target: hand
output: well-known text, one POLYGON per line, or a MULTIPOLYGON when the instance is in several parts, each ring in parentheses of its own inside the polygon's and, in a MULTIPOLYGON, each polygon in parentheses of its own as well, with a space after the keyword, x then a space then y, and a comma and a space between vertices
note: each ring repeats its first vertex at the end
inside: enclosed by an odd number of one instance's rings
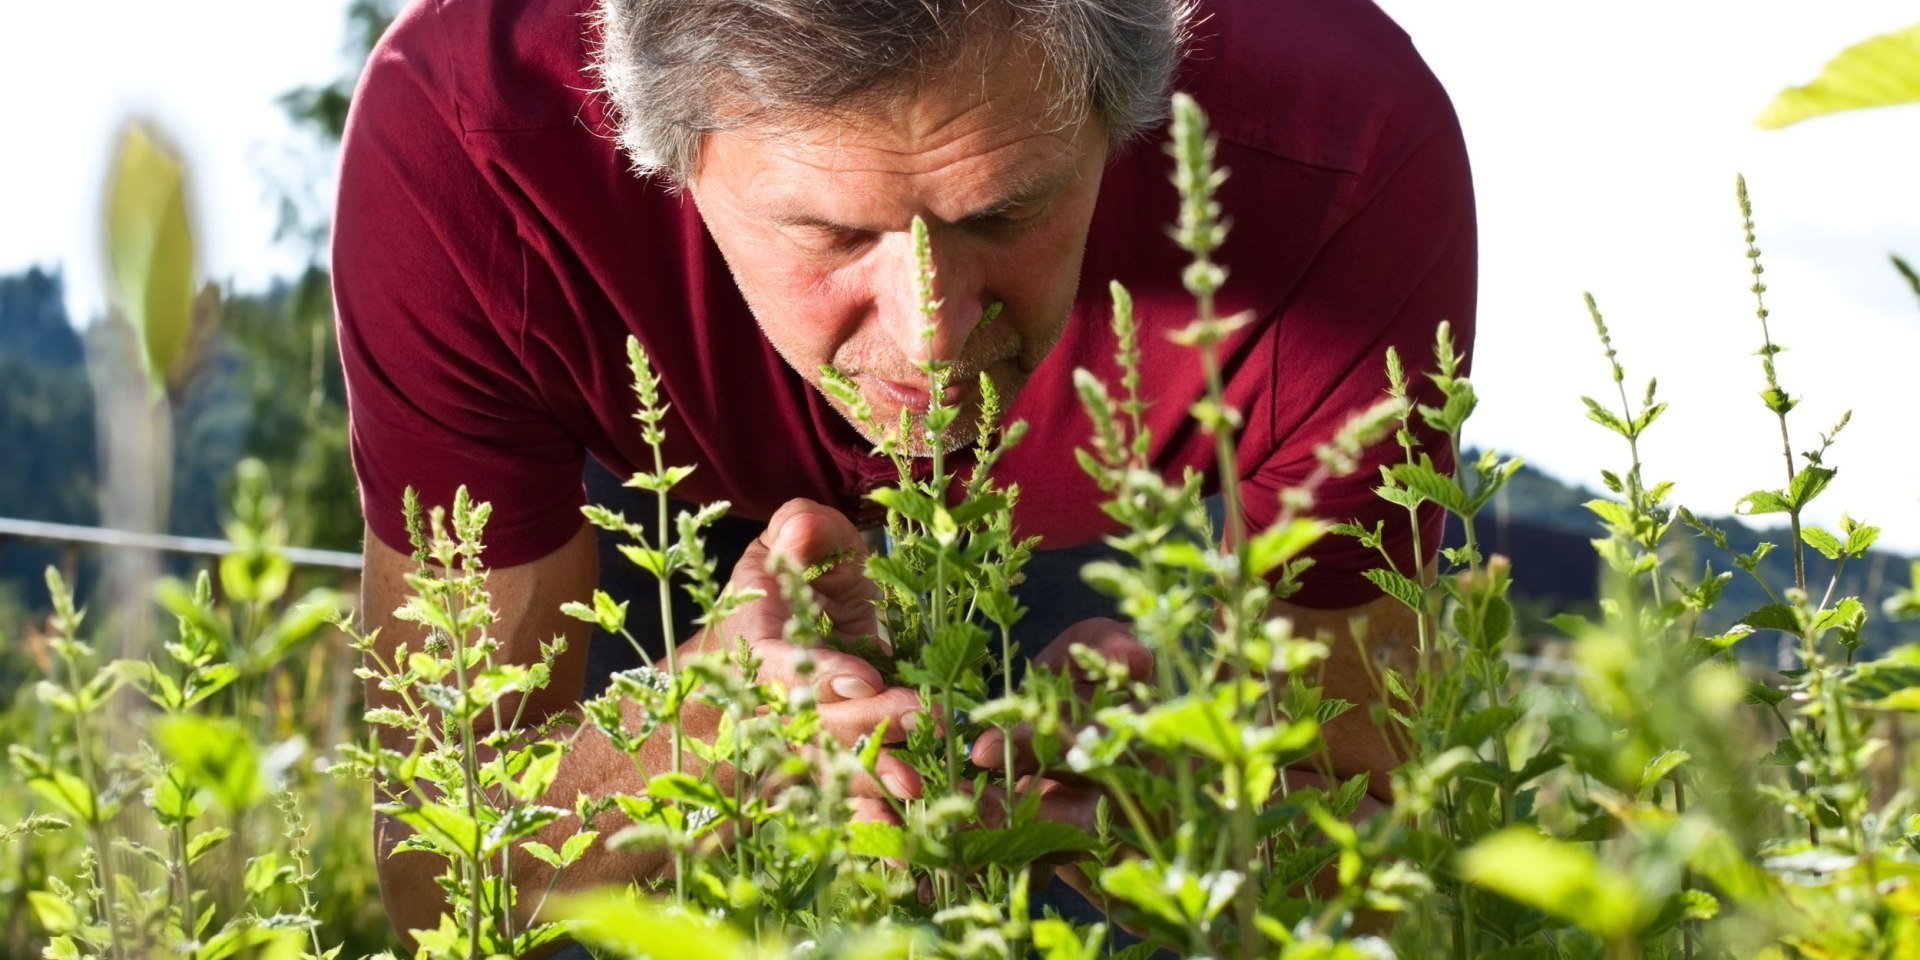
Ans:
MULTIPOLYGON (((1154 676, 1154 658, 1151 652, 1129 633, 1125 625, 1110 619, 1098 618, 1082 621, 1066 629, 1033 659, 1033 663, 1071 676, 1074 691, 1083 701, 1090 698, 1102 678, 1086 670, 1073 655, 1073 648, 1082 645, 1110 663, 1122 665, 1131 681, 1146 682, 1154 676)), ((1042 820, 1066 823, 1094 833, 1098 803, 1102 793, 1098 786, 1066 769, 1050 769, 1041 777, 1032 747, 1033 730, 1026 724, 1012 730, 1012 775, 1017 778, 1014 789, 1023 795, 1031 793, 1040 797, 1038 816, 1042 820)), ((1006 733, 995 728, 977 738, 970 756, 974 763, 988 769, 1006 770, 1008 739, 1006 733)), ((992 825, 1003 815, 1006 802, 1004 787, 989 785, 981 798, 981 817, 992 825)), ((1078 731, 1067 731, 1069 739, 1078 731)))
MULTIPOLYGON (((811 582, 815 598, 835 626, 833 638, 846 643, 873 637, 888 654, 891 647, 878 638, 877 587, 864 576, 865 543, 851 521, 832 508, 802 498, 785 503, 769 521, 765 530, 744 552, 729 578, 733 591, 760 590, 762 598, 745 605, 695 639, 700 650, 733 650, 736 637, 744 637, 749 651, 759 660, 758 681, 776 682, 790 690, 810 685, 814 689, 823 729, 847 746, 887 723, 886 742, 905 741, 904 718, 921 710, 917 693, 909 688, 888 688, 877 669, 858 656, 828 647, 802 648, 781 638, 790 612, 772 568, 776 557, 784 557, 804 569, 841 553, 846 558, 811 582), (809 657, 814 666, 804 677, 798 666, 809 657)), ((923 783, 913 767, 888 753, 882 754, 873 777, 863 777, 852 785, 857 816, 869 819, 892 816, 888 798, 918 797, 923 783)))

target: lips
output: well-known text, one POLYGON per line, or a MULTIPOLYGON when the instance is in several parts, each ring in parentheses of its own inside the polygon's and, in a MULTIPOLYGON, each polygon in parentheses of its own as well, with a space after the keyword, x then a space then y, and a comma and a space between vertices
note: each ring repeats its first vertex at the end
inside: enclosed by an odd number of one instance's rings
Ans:
MULTIPOLYGON (((926 386, 894 381, 875 376, 873 382, 881 396, 899 406, 918 411, 924 411, 929 407, 931 398, 926 386)), ((942 396, 943 405, 951 406, 960 403, 975 386, 971 381, 949 384, 945 389, 942 396)))

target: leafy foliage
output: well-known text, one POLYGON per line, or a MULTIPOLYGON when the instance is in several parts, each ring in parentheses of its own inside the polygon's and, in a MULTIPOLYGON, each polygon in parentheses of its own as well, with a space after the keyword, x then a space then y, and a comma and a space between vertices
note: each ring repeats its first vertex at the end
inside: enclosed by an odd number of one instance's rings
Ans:
MULTIPOLYGON (((857 559, 778 560, 772 573, 800 683, 767 682, 750 638, 724 635, 682 646, 668 621, 664 659, 622 674, 576 713, 532 711, 565 647, 555 639, 527 663, 505 660, 483 558, 489 506, 461 493, 447 510, 407 504, 416 562, 399 615, 425 638, 411 647, 358 632, 325 592, 293 601, 283 525, 260 467, 242 470, 232 514, 237 552, 211 573, 157 591, 179 628, 163 659, 99 664, 59 578, 33 708, 50 721, 9 751, 20 790, 4 794, 5 840, 32 853, 15 887, 47 956, 336 955, 344 946, 322 919, 327 901, 370 894, 366 871, 322 894, 284 715, 283 666, 339 629, 383 698, 365 717, 374 730, 328 741, 346 772, 373 783, 378 813, 411 830, 394 855, 429 858, 447 905, 434 928, 411 931, 418 957, 518 955, 570 938, 609 956, 1006 957, 1028 956, 1467 957, 1913 956, 1920 945, 1915 799, 1889 752, 1920 699, 1920 652, 1862 655, 1873 604, 1841 590, 1843 568, 1866 557, 1879 531, 1849 518, 1829 530, 1799 522, 1840 468, 1829 458, 1845 419, 1796 453, 1749 198, 1739 189, 1761 335, 1761 405, 1782 430, 1782 470, 1741 503, 1788 517, 1793 578, 1775 583, 1763 561, 1775 544, 1740 549, 1648 475, 1639 444, 1666 410, 1653 381, 1634 393, 1596 301, 1587 302, 1615 395, 1586 401, 1590 420, 1625 444, 1623 465, 1584 508, 1597 520, 1604 598, 1590 616, 1560 615, 1564 673, 1516 658, 1515 565, 1486 546, 1476 519, 1522 469, 1493 451, 1467 456, 1458 437, 1479 403, 1448 325, 1438 325, 1429 364, 1383 355, 1390 395, 1341 429, 1268 528, 1252 530, 1232 474, 1239 415, 1223 402, 1217 345, 1245 319, 1214 314, 1228 227, 1212 195, 1223 178, 1197 105, 1177 99, 1172 148, 1196 319, 1174 336, 1197 352, 1210 390, 1189 412, 1214 439, 1223 473, 1224 530, 1207 514, 1197 473, 1165 478, 1147 467, 1137 326, 1124 288, 1112 288, 1120 381, 1075 377, 1091 431, 1078 460, 1107 496, 1118 560, 1088 565, 1085 578, 1113 598, 1150 664, 1076 645, 1065 662, 1017 664, 1010 631, 1025 613, 1013 592, 1036 543, 1014 537, 1009 514, 1021 493, 993 470, 1022 433, 985 379, 974 412, 944 404, 948 367, 928 362, 930 407, 881 425, 850 382, 828 370, 827 388, 868 424, 899 479, 880 491, 888 545, 862 563, 879 594, 871 633, 834 620, 815 585, 857 559), (1403 650, 1375 636, 1377 697, 1363 709, 1402 759, 1386 785, 1336 773, 1323 732, 1356 705, 1329 697, 1316 678, 1333 642, 1280 616, 1310 546, 1323 536, 1350 536, 1382 557, 1370 578, 1415 626, 1403 650), (1387 529, 1313 519, 1314 485, 1354 469, 1362 450, 1389 437, 1400 451, 1374 488, 1416 531, 1426 509, 1452 513, 1464 535, 1428 570, 1386 551, 1387 529), (810 679, 828 651, 857 653, 920 699, 906 723, 843 742, 832 736, 810 679), (634 760, 633 789, 558 797, 562 762, 592 737, 634 760), (1031 895, 1054 875, 1084 887, 1108 916, 1103 923, 1033 915, 1031 895), (659 865, 628 883, 579 895, 554 893, 614 855, 659 865), (1758 635, 1781 641, 1785 668, 1760 673, 1736 655, 1758 635), (971 426, 976 468, 956 474, 945 457, 958 425, 971 426), (857 788, 902 770, 920 782, 868 804, 857 788), (1759 583, 1767 602, 1723 614, 1735 576, 1759 583), (138 706, 153 736, 136 741, 109 720, 138 706), (1057 815, 1067 793, 1097 798, 1084 821, 1057 815), (1719 572, 1681 546, 1690 533, 1723 556, 1719 572), (1821 584, 1807 550, 1833 564, 1821 584)), ((704 539, 725 503, 669 515, 668 495, 692 468, 666 463, 662 379, 636 342, 628 348, 640 432, 654 459, 629 484, 657 498, 653 527, 594 506, 588 521, 631 538, 625 554, 669 593, 686 590, 710 630, 762 597, 722 584, 704 539)), ((626 606, 602 594, 562 612, 631 640, 626 606)), ((920 309, 940 309, 926 229, 915 224, 920 309)), ((1912 586, 1884 607, 1892 617, 1920 614, 1912 586)))

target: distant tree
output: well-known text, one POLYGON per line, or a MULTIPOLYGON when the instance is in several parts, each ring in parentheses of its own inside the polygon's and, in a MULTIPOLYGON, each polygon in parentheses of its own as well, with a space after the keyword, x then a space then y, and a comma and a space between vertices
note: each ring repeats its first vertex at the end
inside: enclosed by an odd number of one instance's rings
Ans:
POLYGON ((296 88, 278 99, 297 128, 312 140, 304 149, 310 162, 292 162, 296 175, 277 180, 281 216, 276 240, 301 248, 309 262, 300 275, 258 296, 229 300, 223 315, 223 338, 237 358, 231 389, 251 413, 244 439, 245 454, 265 461, 288 505, 291 538, 298 544, 337 549, 357 549, 362 529, 348 446, 345 392, 337 351, 326 246, 330 227, 334 164, 351 97, 367 57, 399 11, 398 0, 353 0, 347 8, 346 66, 330 83, 296 88))

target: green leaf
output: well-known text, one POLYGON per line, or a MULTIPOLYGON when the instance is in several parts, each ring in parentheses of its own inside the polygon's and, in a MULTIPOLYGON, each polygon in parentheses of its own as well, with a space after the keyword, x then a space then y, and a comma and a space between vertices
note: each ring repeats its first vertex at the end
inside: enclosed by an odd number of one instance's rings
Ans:
POLYGON ((1740 623, 1758 629, 1770 629, 1796 634, 1800 633, 1802 629, 1797 616, 1793 608, 1784 604, 1768 604, 1747 615, 1740 623))
POLYGON ((1648 761, 1639 778, 1638 790, 1642 800, 1650 795, 1653 788, 1659 781, 1665 778, 1681 765, 1690 759, 1690 754, 1679 750, 1667 750, 1648 761))
POLYGON ((413 827, 432 839, 450 855, 460 855, 470 859, 477 857, 481 841, 481 826, 463 812, 447 805, 436 803, 425 803, 418 806, 395 804, 381 804, 377 810, 413 827))
POLYGON ((1418 611, 1424 609, 1424 591, 1418 584, 1401 574, 1382 568, 1374 568, 1362 571, 1362 575, 1388 595, 1392 596, 1411 609, 1418 611))
POLYGON ((1624 437, 1631 438, 1635 436, 1634 429, 1628 423, 1599 403, 1591 398, 1582 396, 1582 400, 1587 407, 1589 419, 1624 437))
POLYGON ((29 890, 25 895, 36 918, 48 934, 56 936, 72 933, 79 928, 79 918, 72 904, 65 898, 47 891, 29 890))
POLYGON ((657 578, 664 578, 666 574, 667 559, 664 551, 631 544, 618 544, 618 550, 630 561, 657 578))
POLYGON ((564 865, 560 856, 549 846, 541 842, 528 840, 521 845, 521 849, 537 859, 551 867, 558 869, 564 865))
POLYGON ((1532 828, 1515 826, 1485 839, 1459 855, 1458 870, 1467 881, 1562 919, 1609 941, 1623 937, 1635 931, 1638 905, 1633 882, 1612 867, 1599 861, 1585 846, 1548 838, 1532 828))
POLYGON ((1847 538, 1843 549, 1848 555, 1856 557, 1864 556, 1876 542, 1880 534, 1880 528, 1862 524, 1847 532, 1847 538))
POLYGON ((1264 576, 1281 564, 1295 557, 1323 536, 1329 530, 1325 522, 1307 518, 1301 518, 1269 528, 1253 537, 1248 543, 1246 553, 1248 569, 1254 576, 1264 576))
POLYGON ((943 625, 924 649, 922 656, 924 666, 936 686, 944 686, 954 684, 969 670, 987 657, 989 636, 986 631, 973 623, 956 622, 943 625))
POLYGON ((231 838, 231 831, 225 828, 213 828, 193 836, 188 843, 186 851, 187 864, 193 864, 209 852, 231 838))
POLYGON ((176 715, 162 718, 155 726, 155 738, 161 754, 179 767, 188 781, 204 785, 223 809, 236 812, 258 805, 267 796, 267 784, 252 737, 236 720, 191 715, 176 715))
POLYGON ((1435 503, 1456 514, 1468 513, 1468 504, 1466 494, 1452 478, 1440 473, 1425 461, 1417 464, 1400 464, 1390 468, 1390 472, 1395 479, 1427 500, 1435 503))
POLYGON ((1099 873, 1098 884, 1103 891, 1128 903, 1140 910, 1170 924, 1185 926, 1186 919, 1180 906, 1164 888, 1160 877, 1140 859, 1131 859, 1099 873))
POLYGON ((1837 536, 1819 527, 1807 526, 1802 529, 1802 539, 1807 545, 1812 547, 1830 560, 1838 559, 1846 549, 1837 536))
POLYGON ((1609 527, 1631 529, 1634 525, 1634 513, 1627 505, 1605 499, 1596 499, 1585 502, 1584 506, 1603 520, 1609 527))
POLYGON ((892 487, 882 487, 869 492, 868 497, 892 512, 923 524, 931 524, 936 510, 936 504, 931 498, 917 491, 892 487))
POLYGON ((1222 763, 1249 752, 1269 751, 1277 755, 1311 742, 1319 727, 1309 719, 1268 728, 1264 736, 1243 729, 1236 719, 1239 704, 1259 702, 1265 691, 1260 683, 1250 680, 1218 683, 1209 690, 1191 693, 1138 714, 1117 708, 1101 711, 1101 720, 1116 726, 1131 724, 1144 737, 1163 749, 1187 748, 1222 763))
POLYGON ((63 770, 47 768, 30 774, 27 781, 30 789, 61 812, 82 823, 92 823, 95 819, 97 798, 93 790, 80 778, 63 770))
POLYGON ((749 960, 757 955, 747 938, 723 921, 608 887, 594 892, 558 901, 556 913, 566 918, 573 937, 585 944, 624 957, 645 957, 651 960, 749 960))
POLYGON ((969 830, 960 835, 959 843, 965 862, 971 866, 996 865, 1016 868, 1059 853, 1082 853, 1094 850, 1097 844, 1092 836, 1071 825, 1055 822, 1033 822, 1006 828, 969 830))
POLYGON ((854 855, 877 858, 905 859, 906 854, 906 835, 903 828, 893 824, 869 821, 860 821, 848 825, 848 848, 854 855))
POLYGON ((185 203, 183 171, 178 157, 160 143, 151 129, 135 124, 124 131, 108 188, 106 242, 115 303, 140 340, 142 362, 154 390, 163 389, 186 353, 191 337, 194 300, 195 251, 185 203))
POLYGON ((294 873, 292 866, 280 864, 278 855, 270 851, 249 859, 242 876, 242 887, 250 894, 257 898, 265 896, 274 887, 294 873))
POLYGON ((598 836, 598 831, 588 830, 573 834, 567 838, 563 845, 560 855, 563 864, 570 864, 580 859, 598 836))
POLYGON ((1788 492, 1788 500, 1795 509, 1803 508, 1819 495, 1830 483, 1837 472, 1833 469, 1815 466, 1807 466, 1797 473, 1791 481, 1788 492))
POLYGON ((685 773, 666 773, 652 777, 647 781, 646 790, 648 796, 658 799, 707 808, 727 816, 733 816, 737 811, 733 799, 713 784, 685 773))
POLYGON ((622 486, 658 493, 667 493, 694 472, 694 466, 671 466, 658 473, 648 472, 637 473, 625 482, 622 486))
POLYGON ((1754 515, 1790 512, 1793 508, 1790 501, 1776 492, 1761 490, 1749 494, 1736 501, 1735 512, 1742 515, 1754 515))
POLYGON ((1920 101, 1920 23, 1902 30, 1880 35, 1846 48, 1824 66, 1820 74, 1810 83, 1782 91, 1757 118, 1757 124, 1766 129, 1777 129, 1800 121, 1837 112, 1920 101))
POLYGON ((1856 701, 1879 702, 1897 709, 1913 709, 1903 704, 1912 699, 1912 692, 1920 689, 1920 656, 1912 656, 1916 648, 1904 647, 1882 658, 1853 666, 1844 675, 1843 688, 1847 696, 1856 701))
POLYGON ((505 849, 513 842, 533 835, 541 828, 567 814, 568 810, 547 806, 522 806, 507 811, 486 831, 481 852, 483 857, 490 857, 505 849))
MULTIPOLYGON (((303 938, 301 930, 269 927, 256 922, 234 922, 209 939, 203 947, 194 954, 201 960, 219 960, 279 941, 285 942, 303 938)), ((258 955, 267 956, 277 955, 271 950, 261 950, 258 955)))

